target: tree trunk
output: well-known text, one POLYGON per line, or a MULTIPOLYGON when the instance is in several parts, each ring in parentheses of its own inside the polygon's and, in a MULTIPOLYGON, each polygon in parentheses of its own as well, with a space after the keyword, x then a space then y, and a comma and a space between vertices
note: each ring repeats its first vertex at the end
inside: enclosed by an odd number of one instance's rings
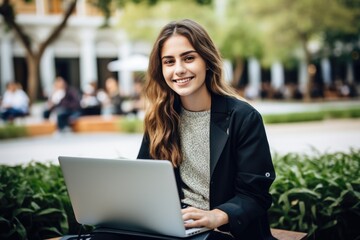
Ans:
POLYGON ((32 102, 37 99, 38 93, 39 74, 39 70, 40 58, 37 54, 30 56, 28 53, 26 60, 28 68, 28 76, 27 80, 28 82, 27 91, 31 102, 32 102))
POLYGON ((242 58, 238 57, 235 60, 235 66, 234 70, 233 79, 231 83, 232 86, 237 89, 238 88, 239 88, 240 81, 244 71, 244 62, 242 58))
POLYGON ((45 50, 53 41, 57 39, 61 32, 65 27, 68 20, 74 10, 76 6, 77 0, 73 0, 69 6, 64 13, 62 21, 54 28, 50 34, 47 39, 40 44, 37 52, 34 52, 30 39, 26 32, 23 29, 15 20, 14 10, 9 0, 4 0, 0 7, 0 13, 3 17, 6 23, 9 27, 15 31, 20 41, 23 45, 26 51, 26 60, 28 67, 28 87, 27 89, 30 100, 32 102, 37 99, 38 93, 40 61, 43 54, 45 50))
POLYGON ((306 101, 310 101, 311 99, 312 81, 312 80, 310 76, 309 70, 311 59, 311 54, 308 48, 308 38, 306 34, 300 34, 300 38, 303 50, 305 54, 305 58, 306 70, 306 84, 305 91, 303 94, 303 100, 306 101))
POLYGON ((48 46, 57 39, 60 34, 65 27, 68 20, 71 14, 74 10, 76 6, 77 0, 74 0, 65 12, 62 20, 60 24, 55 27, 46 40, 39 45, 39 49, 35 54, 33 51, 33 57, 28 59, 29 69, 28 67, 29 75, 28 77, 29 85, 28 84, 29 97, 32 101, 33 100, 37 99, 38 95, 39 77, 40 61, 43 54, 48 46))

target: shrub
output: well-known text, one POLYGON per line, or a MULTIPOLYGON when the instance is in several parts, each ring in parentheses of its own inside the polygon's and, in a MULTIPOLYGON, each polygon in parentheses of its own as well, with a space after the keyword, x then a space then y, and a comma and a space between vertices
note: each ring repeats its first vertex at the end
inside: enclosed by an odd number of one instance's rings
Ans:
POLYGON ((15 138, 27 136, 27 132, 25 126, 19 126, 11 124, 5 124, 4 126, 0 126, 0 140, 3 139, 15 138))
POLYGON ((140 119, 135 117, 130 116, 126 116, 128 117, 121 118, 119 123, 120 129, 120 131, 128 133, 143 133, 144 131, 144 127, 143 120, 140 119))
POLYGON ((59 236, 69 232, 75 232, 77 227, 73 214, 71 205, 59 166, 48 164, 34 163, 24 166, 10 166, 0 165, 0 239, 43 239, 55 236, 59 236))
POLYGON ((311 156, 296 154, 288 154, 284 156, 274 156, 274 163, 277 174, 277 178, 271 188, 274 201, 269 213, 271 217, 271 227, 278 228, 301 231, 309 233, 312 239, 359 239, 360 235, 360 230, 357 225, 360 221, 360 150, 352 150, 349 154, 340 152, 329 154, 316 154, 311 156))
POLYGON ((281 123, 303 122, 312 121, 318 121, 326 119, 333 119, 356 118, 360 118, 360 108, 356 108, 352 107, 353 108, 337 109, 325 109, 317 111, 301 112, 287 113, 267 114, 263 114, 263 119, 266 124, 281 123))
POLYGON ((360 116, 360 109, 358 108, 350 108, 348 109, 329 109, 324 111, 325 116, 329 118, 339 119, 340 118, 359 118, 360 116))
MULTIPOLYGON (((348 153, 339 152, 330 154, 321 154, 307 155, 291 153, 283 156, 277 155, 273 156, 277 177, 270 190, 273 196, 274 202, 269 212, 271 227, 306 232, 310 234, 308 239, 329 240, 349 240, 360 239, 360 230, 358 226, 360 219, 360 150, 352 150, 348 153)), ((0 165, 0 239, 44 239, 69 234, 76 234, 80 226, 75 219, 62 174, 59 165, 31 162, 30 164, 13 166, 0 165)), ((85 230, 93 229, 88 226, 85 230)))
POLYGON ((319 121, 324 119, 324 114, 320 112, 304 112, 302 113, 296 113, 276 114, 271 114, 263 115, 264 122, 267 124, 278 123, 283 123, 302 122, 315 121, 319 121))

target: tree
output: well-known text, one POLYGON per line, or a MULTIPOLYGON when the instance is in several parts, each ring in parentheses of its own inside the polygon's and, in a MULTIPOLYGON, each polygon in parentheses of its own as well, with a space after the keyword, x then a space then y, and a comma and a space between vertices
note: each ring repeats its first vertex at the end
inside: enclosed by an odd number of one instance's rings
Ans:
POLYGON ((76 0, 71 1, 67 8, 64 12, 63 17, 61 21, 51 32, 46 39, 42 42, 35 48, 34 44, 31 40, 29 35, 20 24, 17 23, 15 11, 13 6, 9 0, 4 0, 0 6, 0 13, 3 17, 5 23, 9 29, 14 31, 22 44, 26 51, 26 61, 28 68, 28 88, 27 90, 30 100, 33 101, 37 98, 37 92, 39 81, 39 67, 41 58, 46 49, 60 34, 63 29, 64 29, 71 14, 75 8, 76 4, 76 0))
POLYGON ((359 57, 360 47, 358 43, 360 39, 360 1, 350 0, 337 0, 342 4, 346 6, 347 8, 352 10, 355 16, 352 27, 355 31, 350 32, 346 29, 326 29, 324 36, 324 47, 322 50, 322 55, 326 57, 334 56, 340 59, 348 64, 352 64, 353 61, 358 61, 359 57))
POLYGON ((121 18, 118 25, 125 29, 131 39, 136 40, 147 40, 152 42, 158 33, 161 27, 168 22, 175 19, 190 18, 202 24, 210 34, 224 57, 229 59, 235 62, 234 77, 232 84, 237 87, 244 67, 244 58, 251 57, 260 57, 262 49, 256 27, 249 21, 242 4, 235 0, 230 2, 227 6, 229 7, 226 12, 217 14, 217 7, 213 2, 207 1, 192 1, 186 0, 186 4, 182 1, 163 1, 149 8, 142 4, 129 4, 123 9, 121 18))
POLYGON ((251 18, 251 14, 248 13, 246 4, 242 1, 232 0, 227 5, 223 21, 221 21, 221 26, 218 26, 218 30, 217 34, 221 52, 225 58, 230 59, 234 64, 232 84, 236 89, 239 85, 244 69, 246 59, 250 57, 255 57, 259 59, 263 56, 263 46, 261 34, 258 24, 251 18))
MULTIPOLYGON (((268 23, 269 28, 271 28, 273 34, 286 36, 287 41, 297 42, 300 46, 303 52, 303 60, 308 67, 312 59, 312 55, 309 44, 313 39, 317 38, 321 41, 322 35, 326 29, 341 29, 344 31, 353 31, 354 12, 350 9, 341 4, 336 0, 319 0, 315 1, 311 0, 304 0, 300 1, 294 0, 257 0, 251 1, 251 11, 255 14, 258 19, 268 23)), ((306 82, 306 89, 304 89, 304 99, 307 100, 311 98, 310 94, 311 84, 309 71, 307 71, 306 82)))
MULTIPOLYGON (((14 7, 10 0, 3 0, 0 6, 0 14, 2 17, 9 30, 14 31, 19 40, 22 44, 26 51, 26 61, 28 68, 28 85, 27 92, 32 102, 37 99, 38 94, 40 62, 41 58, 47 47, 57 39, 65 28, 67 23, 77 4, 77 0, 68 0, 67 8, 66 8, 58 25, 54 27, 46 39, 40 43, 35 43, 24 29, 16 20, 16 15, 14 7)), ((129 4, 145 4, 148 6, 156 5, 159 0, 91 0, 90 2, 102 12, 104 16, 104 27, 108 26, 108 20, 112 15, 113 11, 118 8, 124 8, 129 4)), ((212 0, 190 0, 193 2, 200 4, 210 4, 212 0)), ((31 0, 22 0, 25 2, 31 2, 31 0)))
POLYGON ((179 1, 158 1, 156 5, 150 5, 150 7, 145 3, 138 3, 140 4, 130 3, 122 8, 121 16, 119 19, 119 27, 123 28, 127 33, 128 37, 132 40, 147 40, 151 42, 153 41, 163 26, 170 21, 175 19, 190 18, 199 22, 207 27, 209 26, 213 26, 216 20, 211 18, 213 11, 210 0, 183 0, 179 1))

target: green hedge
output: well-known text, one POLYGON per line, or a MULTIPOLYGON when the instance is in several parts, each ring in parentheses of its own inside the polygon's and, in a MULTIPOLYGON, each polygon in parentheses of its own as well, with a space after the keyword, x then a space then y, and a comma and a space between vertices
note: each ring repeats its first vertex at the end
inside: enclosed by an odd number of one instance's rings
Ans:
POLYGON ((27 136, 27 131, 25 126, 19 126, 12 124, 5 124, 4 126, 0 126, 0 140, 3 139, 16 138, 23 137, 27 136))
MULTIPOLYGON (((311 233, 309 239, 337 240, 342 239, 354 240, 360 238, 360 230, 358 226, 360 219, 360 149, 344 153, 302 155, 300 154, 274 155, 273 159, 277 174, 277 178, 271 188, 274 202, 269 212, 271 226, 276 228, 300 231, 311 233)), ((14 166, 0 165, 0 239, 43 239, 68 234, 76 234, 80 226, 75 220, 59 165, 32 162, 31 164, 14 166)))
POLYGON ((277 174, 277 178, 272 186, 271 191, 274 201, 273 205, 270 210, 270 221, 272 227, 306 232, 310 234, 312 239, 335 239, 333 240, 347 239, 351 240, 360 239, 360 231, 359 227, 360 219, 360 150, 351 150, 351 153, 315 154, 310 156, 298 154, 288 154, 284 156, 274 156, 274 163, 277 174))
MULTIPOLYGON (((300 112, 289 113, 267 114, 263 114, 263 119, 266 124, 293 123, 298 122, 321 121, 327 119, 341 119, 360 118, 360 108, 347 108, 343 109, 324 109, 320 111, 300 112)), ((142 133, 144 130, 144 124, 142 120, 134 117, 123 117, 119 123, 120 131, 130 133, 142 133)))
POLYGON ((0 239, 42 239, 53 236, 58 236, 71 231, 76 228, 70 202, 60 169, 58 165, 35 163, 34 162, 24 166, 20 165, 16 166, 0 166, 0 239))
POLYGON ((318 111, 304 112, 285 113, 273 114, 263 114, 263 118, 265 123, 269 124, 278 123, 285 123, 300 122, 315 121, 319 121, 327 119, 333 119, 360 118, 360 108, 349 108, 347 109, 326 109, 318 111))
POLYGON ((140 119, 136 117, 130 116, 126 116, 128 117, 124 117, 119 120, 119 127, 121 132, 132 133, 143 133, 144 131, 144 125, 143 120, 140 119))

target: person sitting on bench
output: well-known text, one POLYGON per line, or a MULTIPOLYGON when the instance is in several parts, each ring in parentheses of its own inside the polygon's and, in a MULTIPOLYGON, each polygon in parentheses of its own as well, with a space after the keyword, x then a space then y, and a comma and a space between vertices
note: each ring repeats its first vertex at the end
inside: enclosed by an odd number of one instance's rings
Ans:
POLYGON ((6 90, 1 104, 0 111, 1 118, 6 122, 13 122, 15 118, 20 117, 26 116, 29 112, 29 99, 28 95, 24 92, 20 83, 17 83, 12 81, 7 83, 6 90))

